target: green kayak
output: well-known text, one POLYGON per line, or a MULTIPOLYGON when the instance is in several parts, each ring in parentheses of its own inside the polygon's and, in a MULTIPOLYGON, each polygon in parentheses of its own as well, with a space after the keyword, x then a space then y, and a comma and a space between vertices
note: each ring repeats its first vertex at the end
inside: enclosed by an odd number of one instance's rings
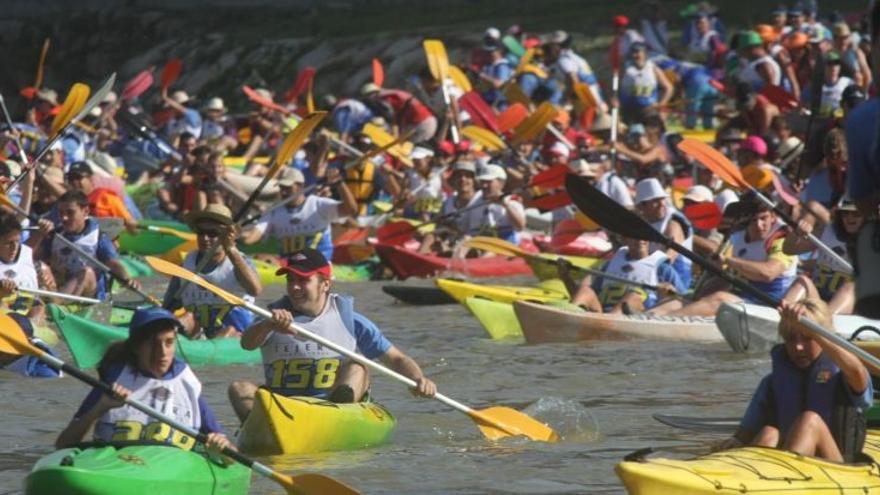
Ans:
MULTIPOLYGON (((160 256, 183 244, 185 240, 175 235, 164 232, 159 232, 142 229, 133 235, 123 230, 119 237, 119 248, 121 252, 148 255, 160 256)), ((277 237, 251 245, 240 245, 239 249, 248 254, 264 253, 273 254, 280 252, 280 243, 277 237)), ((160 220, 140 220, 139 225, 146 227, 153 226, 167 228, 187 233, 193 232, 189 226, 181 222, 160 220)))
POLYGON ((169 446, 151 445, 134 445, 122 447, 104 446, 81 449, 73 448, 59 450, 39 459, 25 480, 25 494, 30 495, 66 494, 115 495, 119 494, 136 495, 185 494, 190 495, 248 494, 251 478, 251 470, 237 463, 225 467, 201 454, 169 446))
POLYGON ((131 255, 120 255, 120 261, 125 268, 130 277, 137 278, 146 277, 154 275, 154 271, 146 262, 131 255))
MULTIPOLYGON (((97 365, 112 342, 126 339, 128 334, 127 328, 110 326, 71 314, 56 306, 50 304, 48 308, 53 319, 61 333, 77 365, 82 368, 91 368, 97 365)), ((177 355, 193 366, 206 365, 253 364, 261 362, 261 353, 242 349, 238 338, 224 338, 209 340, 190 340, 180 336, 178 340, 177 355)))

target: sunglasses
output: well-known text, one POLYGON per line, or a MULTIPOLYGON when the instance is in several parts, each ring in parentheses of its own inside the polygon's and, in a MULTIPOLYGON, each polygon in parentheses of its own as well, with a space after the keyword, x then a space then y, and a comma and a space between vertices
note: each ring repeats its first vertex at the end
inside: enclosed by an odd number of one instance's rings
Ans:
POLYGON ((218 229, 202 229, 197 232, 197 235, 202 236, 208 238, 217 238, 222 235, 222 231, 218 229))

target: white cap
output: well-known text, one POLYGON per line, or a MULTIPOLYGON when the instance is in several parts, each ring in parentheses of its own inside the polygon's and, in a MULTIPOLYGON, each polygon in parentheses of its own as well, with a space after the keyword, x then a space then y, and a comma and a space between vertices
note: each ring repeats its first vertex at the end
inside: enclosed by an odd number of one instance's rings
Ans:
POLYGON ((695 185, 688 189, 687 193, 684 195, 683 199, 689 200, 700 203, 704 202, 708 202, 712 201, 714 196, 712 192, 708 187, 701 185, 695 185))
POLYGON ((183 90, 178 90, 171 95, 171 99, 177 103, 181 105, 187 103, 190 99, 189 95, 183 90))
POLYGON ((292 167, 285 167, 282 171, 277 180, 278 186, 290 187, 297 183, 304 184, 305 180, 304 176, 300 170, 292 167))
POLYGON ((108 92, 104 98, 101 103, 105 103, 110 104, 116 103, 118 99, 117 94, 113 91, 112 90, 108 92))
POLYGON ((599 170, 600 164, 592 163, 589 162, 585 159, 581 158, 570 162, 569 166, 574 174, 585 177, 595 177, 599 175, 599 170))
POLYGON ((423 147, 419 146, 415 146, 410 154, 410 159, 422 159, 429 158, 434 156, 434 152, 430 149, 423 147))
POLYGON ((725 189, 718 193, 714 200, 719 209, 723 212, 728 205, 739 200, 738 195, 733 190, 729 189, 725 189))
POLYGON ((226 108, 222 99, 218 97, 211 97, 206 103, 203 108, 203 110, 208 111, 218 111, 225 112, 226 108))
POLYGON ((648 178, 640 181, 636 185, 636 193, 634 201, 636 204, 660 198, 667 198, 668 195, 657 178, 648 178))
POLYGON ((89 115, 93 117, 100 117, 102 113, 102 109, 99 105, 95 105, 89 112, 89 115))
POLYGON ((501 36, 500 30, 498 28, 492 27, 488 27, 484 33, 484 36, 498 40, 501 36))
POLYGON ((549 152, 558 156, 563 156, 567 157, 570 155, 570 151, 568 147, 563 143, 561 141, 557 141, 549 148, 549 152))
POLYGON ((507 177, 506 171, 501 166, 494 164, 489 164, 483 166, 480 170, 479 175, 475 178, 479 181, 485 181, 498 179, 499 180, 506 181, 507 177))
POLYGON ((360 93, 362 96, 366 96, 372 93, 380 91, 381 89, 379 86, 372 82, 368 82, 361 87, 360 93))

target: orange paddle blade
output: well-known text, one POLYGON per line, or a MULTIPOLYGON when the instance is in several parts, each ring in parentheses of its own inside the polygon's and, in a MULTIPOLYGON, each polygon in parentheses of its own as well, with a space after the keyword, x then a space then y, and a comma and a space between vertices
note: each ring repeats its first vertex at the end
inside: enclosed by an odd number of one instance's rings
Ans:
POLYGON ((755 165, 751 165, 744 167, 741 171, 744 181, 756 189, 763 190, 773 185, 773 174, 771 171, 760 168, 755 165))
POLYGON ((271 478, 286 489, 288 494, 305 495, 318 495, 323 494, 346 495, 356 495, 360 493, 353 488, 339 481, 324 475, 310 473, 292 476, 276 472, 271 473, 271 478))
POLYGON ((528 108, 531 103, 529 96, 525 94, 521 87, 511 79, 502 89, 502 91, 508 101, 519 104, 528 108))
POLYGON ((162 88, 165 89, 169 88, 178 78, 182 70, 182 60, 178 58, 175 58, 168 61, 164 67, 160 79, 162 88))
POLYGON ((560 440, 559 436, 553 429, 529 416, 509 407, 496 406, 480 410, 472 410, 469 414, 475 421, 483 434, 490 440, 496 440, 511 436, 525 436, 533 440, 549 442, 556 442, 560 440))
POLYGON ((373 82, 377 87, 382 87, 384 82, 384 70, 381 61, 377 58, 373 58, 372 62, 373 82))
POLYGON ((528 114, 527 108, 521 103, 515 102, 509 106, 497 117, 497 126, 500 133, 504 133, 514 128, 527 118, 528 114))
POLYGON ((75 83, 71 88, 57 115, 53 119, 50 130, 50 134, 54 136, 72 120, 81 110, 87 101, 91 91, 89 87, 82 83, 75 83))
POLYGON ((191 272, 183 267, 165 260, 152 256, 146 256, 145 261, 155 270, 166 275, 176 277, 198 285, 210 291, 228 303, 237 306, 244 305, 245 301, 241 298, 216 286, 200 276, 191 272))
POLYGON ((707 144, 692 138, 685 138, 678 144, 678 148, 684 153, 693 158, 701 163, 717 175, 726 183, 738 187, 748 187, 738 167, 719 151, 707 144))
POLYGON ((48 51, 50 47, 50 39, 46 38, 43 43, 36 73, 34 87, 39 89, 42 85, 44 74, 45 63, 48 51))
POLYGON ((245 85, 241 88, 249 100, 261 106, 286 115, 291 112, 282 106, 275 103, 271 98, 267 98, 261 95, 255 90, 247 85, 245 85))
POLYGON ((404 221, 397 221, 385 225, 377 229, 377 237, 380 243, 396 245, 401 245, 408 241, 411 235, 416 232, 417 228, 408 222, 404 221))
POLYGON ((719 207, 711 201, 688 205, 682 211, 695 228, 703 230, 710 230, 718 226, 722 219, 723 215, 719 207))
POLYGON ((573 85, 573 91, 580 102, 584 105, 585 109, 598 107, 597 103, 590 86, 582 82, 575 82, 573 85))

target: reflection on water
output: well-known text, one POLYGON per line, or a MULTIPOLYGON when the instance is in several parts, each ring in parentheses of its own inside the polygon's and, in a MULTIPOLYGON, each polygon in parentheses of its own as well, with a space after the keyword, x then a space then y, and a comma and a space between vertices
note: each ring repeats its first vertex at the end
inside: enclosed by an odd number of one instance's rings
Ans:
MULTIPOLYGON (((417 360, 445 394, 476 409, 497 406, 513 407, 548 423, 562 435, 563 441, 551 444, 514 438, 495 443, 486 440, 469 417, 436 401, 414 399, 401 384, 374 373, 372 395, 396 415, 399 425, 390 444, 363 451, 266 458, 269 463, 288 473, 319 472, 340 479, 366 493, 548 493, 621 493, 621 488, 612 468, 625 455, 640 448, 704 444, 718 437, 692 434, 664 426, 650 419, 652 413, 700 416, 733 416, 741 413, 760 377, 769 371, 769 359, 734 355, 721 344, 662 343, 629 341, 526 346, 513 342, 490 341, 476 320, 459 306, 414 307, 396 303, 381 291, 379 282, 338 285, 339 290, 356 296, 356 308, 380 326, 394 343, 417 360)), ((69 378, 52 381, 27 381, 0 372, 0 393, 4 399, 4 434, 0 457, 0 494, 19 492, 23 476, 39 456, 51 451, 52 444, 87 392, 86 387, 69 378)), ((226 387, 233 379, 261 380, 259 366, 230 366, 195 369, 203 383, 205 397, 231 434, 238 426, 226 397, 226 387)), ((253 493, 278 493, 274 482, 255 478, 253 493)), ((152 292, 160 294, 167 281, 158 277, 147 281, 152 292)), ((264 303, 278 297, 281 287, 271 287, 260 300, 264 303)))

